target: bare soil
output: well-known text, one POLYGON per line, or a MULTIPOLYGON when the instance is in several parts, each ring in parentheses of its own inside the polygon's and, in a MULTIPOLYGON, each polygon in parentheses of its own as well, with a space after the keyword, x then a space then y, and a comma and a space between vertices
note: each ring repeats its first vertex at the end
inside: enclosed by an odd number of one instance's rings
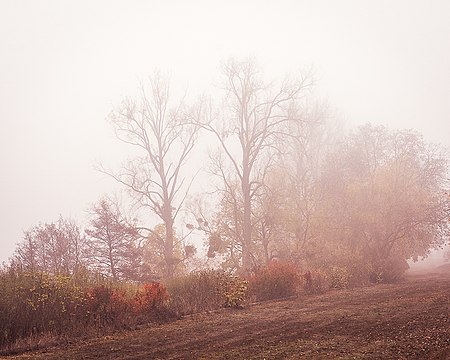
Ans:
POLYGON ((147 327, 114 335, 8 357, 8 359, 303 359, 450 359, 450 271, 445 269, 438 273, 423 275, 409 275, 402 283, 389 285, 377 285, 350 290, 336 290, 320 295, 303 295, 293 299, 245 306, 242 310, 230 309, 194 315, 167 324, 147 327))

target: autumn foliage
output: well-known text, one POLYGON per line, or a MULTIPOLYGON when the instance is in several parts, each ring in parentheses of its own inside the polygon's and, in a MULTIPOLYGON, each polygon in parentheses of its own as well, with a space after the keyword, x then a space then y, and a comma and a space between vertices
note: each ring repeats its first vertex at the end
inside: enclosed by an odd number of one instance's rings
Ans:
POLYGON ((3 354, 29 349, 29 345, 21 345, 26 338, 28 343, 42 344, 42 338, 49 337, 57 339, 82 336, 96 336, 118 330, 131 329, 142 324, 168 321, 178 316, 227 307, 240 307, 246 302, 248 282, 240 277, 222 271, 208 270, 190 274, 171 280, 168 284, 170 292, 163 283, 155 282, 141 284, 121 282, 88 273, 69 276, 55 275, 39 272, 34 273, 11 269, 0 271, 0 349, 3 354))
POLYGON ((154 309, 163 306, 165 302, 169 299, 169 296, 166 289, 164 285, 160 283, 154 282, 154 283, 142 285, 144 286, 137 291, 134 299, 136 304, 136 311, 140 312, 154 309))
POLYGON ((102 332, 133 327, 140 323, 167 320, 172 312, 166 307, 169 295, 164 285, 159 283, 139 285, 116 283, 106 280, 92 279, 90 283, 81 281, 75 277, 52 275, 45 273, 28 273, 11 270, 0 274, 0 348, 6 348, 14 347, 15 343, 25 338, 37 338, 50 333, 53 337, 86 335, 90 332, 95 335, 102 332))

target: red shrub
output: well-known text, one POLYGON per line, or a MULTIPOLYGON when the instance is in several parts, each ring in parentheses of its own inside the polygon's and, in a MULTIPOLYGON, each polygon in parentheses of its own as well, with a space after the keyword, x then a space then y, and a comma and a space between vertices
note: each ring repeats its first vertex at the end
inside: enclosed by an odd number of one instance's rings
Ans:
POLYGON ((155 282, 150 284, 145 284, 142 288, 138 290, 134 298, 135 308, 136 311, 142 313, 163 307, 164 303, 168 300, 169 296, 165 286, 160 283, 155 282))

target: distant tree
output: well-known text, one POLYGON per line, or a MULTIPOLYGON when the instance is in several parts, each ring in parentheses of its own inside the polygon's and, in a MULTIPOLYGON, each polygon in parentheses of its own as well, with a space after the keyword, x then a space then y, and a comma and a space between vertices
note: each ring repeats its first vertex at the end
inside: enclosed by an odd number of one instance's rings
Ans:
POLYGON ((305 260, 309 255, 307 249, 309 244, 316 240, 318 236, 317 227, 324 225, 318 223, 319 211, 319 205, 323 196, 320 178, 322 166, 327 153, 340 136, 337 130, 330 121, 327 107, 319 104, 315 106, 309 106, 305 111, 304 117, 306 121, 290 122, 290 136, 283 138, 283 145, 277 155, 277 159, 268 173, 263 192, 258 200, 260 204, 258 214, 261 219, 258 226, 258 238, 263 246, 265 263, 275 257, 298 262, 305 260))
POLYGON ((303 115, 298 100, 304 97, 307 91, 311 86, 311 80, 309 76, 298 79, 284 81, 277 89, 273 84, 265 83, 254 62, 250 61, 241 62, 230 60, 224 67, 224 86, 225 98, 223 103, 217 112, 212 111, 197 122, 202 128, 212 134, 216 139, 222 152, 213 159, 215 166, 215 172, 223 181, 222 194, 226 202, 235 201, 233 206, 240 214, 233 214, 235 221, 234 227, 235 239, 239 244, 241 255, 241 267, 244 272, 248 271, 252 268, 255 236, 254 231, 255 220, 252 216, 255 200, 263 185, 265 175, 272 159, 270 153, 279 143, 280 138, 289 136, 288 122, 302 121, 303 115), (236 227, 237 215, 241 217, 236 227))
POLYGON ((153 233, 155 237, 163 242, 165 269, 165 277, 169 278, 174 275, 178 262, 174 255, 175 247, 174 224, 184 202, 188 186, 185 182, 185 178, 182 174, 182 170, 194 146, 198 128, 189 121, 188 110, 182 101, 172 107, 169 100, 169 85, 160 75, 155 75, 149 81, 149 91, 142 85, 141 94, 137 99, 126 99, 111 114, 110 119, 115 128, 118 139, 137 148, 142 151, 142 155, 128 162, 123 168, 121 173, 117 174, 101 168, 101 170, 111 176, 129 190, 139 206, 149 210, 163 222, 165 231, 164 237, 159 237, 150 226, 140 228, 140 232, 147 232, 143 237, 148 237, 148 233, 153 233))
POLYGON ((87 236, 87 244, 89 249, 90 267, 117 280, 121 279, 138 280, 142 275, 140 271, 142 263, 142 258, 138 243, 140 236, 136 229, 136 222, 128 219, 121 213, 117 204, 109 199, 104 198, 94 205, 91 212, 92 216, 89 226, 85 231, 87 236))
POLYGON ((406 259, 426 256, 431 248, 440 246, 448 239, 449 233, 448 213, 449 202, 445 194, 448 187, 446 176, 448 170, 446 157, 436 147, 426 143, 420 135, 412 131, 391 131, 381 126, 366 125, 360 128, 340 145, 329 159, 323 179, 326 190, 326 197, 323 203, 326 207, 329 238, 334 240, 335 247, 345 247, 355 256, 361 255, 375 272, 382 273, 387 277, 389 272, 394 276, 407 268, 406 259))
POLYGON ((82 235, 79 227, 72 220, 65 219, 61 215, 57 222, 38 224, 25 232, 23 240, 17 247, 12 259, 12 265, 17 266, 30 271, 43 271, 55 274, 74 274, 83 265, 85 257, 86 248, 85 239, 82 235))

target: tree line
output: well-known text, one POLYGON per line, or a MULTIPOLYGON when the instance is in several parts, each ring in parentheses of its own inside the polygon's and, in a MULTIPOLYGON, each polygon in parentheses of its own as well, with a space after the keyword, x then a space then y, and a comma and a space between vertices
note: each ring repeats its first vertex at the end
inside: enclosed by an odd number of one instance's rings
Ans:
POLYGON ((135 206, 139 208, 140 219, 128 218, 116 202, 105 196, 92 207, 90 221, 84 232, 73 222, 62 217, 54 223, 37 225, 26 231, 11 261, 12 266, 55 273, 73 273, 83 268, 97 271, 113 278, 140 281, 173 277, 188 270, 187 261, 197 256, 195 247, 187 240, 192 233, 203 237, 207 247, 205 258, 230 271, 246 274, 275 260, 291 261, 304 269, 337 269, 362 280, 395 280, 407 267, 406 260, 427 255, 431 249, 444 245, 449 239, 450 202, 448 176, 448 158, 440 146, 428 143, 415 130, 400 130, 368 124, 346 132, 332 117, 326 107, 314 101, 312 93, 314 83, 311 74, 266 81, 258 66, 252 61, 238 61, 231 59, 223 65, 222 97, 204 97, 191 103, 171 100, 170 83, 158 73, 141 86, 138 97, 125 99, 113 109, 109 118, 119 140, 138 150, 139 155, 129 160, 119 169, 98 168, 123 186, 135 206), (191 159, 205 139, 214 143, 203 166, 208 175, 195 177, 192 170, 202 167, 191 159), (208 195, 196 194, 196 201, 188 205, 186 199, 192 196, 192 183, 212 190, 208 195), (188 209, 192 219, 182 225, 186 231, 179 232, 180 215, 188 209))

